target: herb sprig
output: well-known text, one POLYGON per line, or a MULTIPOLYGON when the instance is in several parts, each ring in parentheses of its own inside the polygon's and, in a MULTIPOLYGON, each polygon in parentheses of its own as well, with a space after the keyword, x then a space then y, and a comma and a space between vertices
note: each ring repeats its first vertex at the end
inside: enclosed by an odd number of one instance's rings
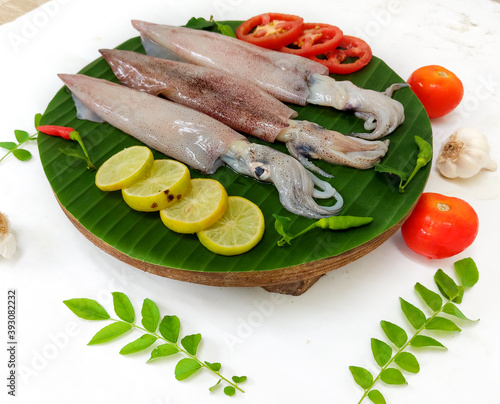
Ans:
MULTIPOLYGON (((20 147, 31 141, 37 139, 38 132, 32 135, 27 132, 23 130, 15 130, 14 132, 17 142, 0 142, 0 147, 9 151, 1 158, 0 157, 0 162, 4 160, 8 155, 12 154, 16 158, 21 161, 29 161, 32 157, 32 152, 20 147)), ((34 120, 35 128, 38 126, 42 116, 41 114, 36 114, 34 120)))
POLYGON ((386 321, 381 321, 382 330, 392 345, 375 338, 371 338, 371 348, 374 358, 380 369, 378 375, 374 377, 370 371, 362 367, 354 366, 349 367, 354 380, 364 391, 359 403, 367 397, 375 404, 387 404, 382 392, 373 388, 378 381, 393 385, 399 385, 408 384, 401 370, 411 373, 419 373, 420 366, 416 358, 412 353, 405 351, 409 346, 418 348, 425 347, 446 348, 443 344, 431 337, 422 333, 426 331, 441 331, 456 332, 461 330, 457 324, 447 316, 455 317, 462 320, 473 321, 469 319, 460 311, 456 305, 462 302, 465 288, 469 288, 475 285, 480 277, 475 262, 470 258, 466 258, 454 263, 454 268, 463 285, 457 285, 453 279, 440 269, 436 272, 434 279, 438 289, 444 299, 437 293, 419 283, 415 284, 415 290, 432 312, 428 318, 422 310, 400 297, 401 308, 408 321, 415 331, 410 338, 403 328, 393 323, 386 321))
POLYGON ((186 335, 179 342, 180 328, 180 319, 174 315, 167 315, 160 320, 160 313, 157 305, 150 299, 144 299, 141 311, 141 326, 134 324, 135 318, 135 312, 129 298, 123 292, 112 292, 114 310, 119 319, 111 318, 105 309, 95 300, 84 298, 69 299, 63 302, 71 311, 79 317, 86 320, 108 320, 113 322, 104 327, 93 336, 88 345, 101 344, 112 340, 134 329, 144 333, 141 337, 123 346, 119 353, 123 355, 127 355, 145 350, 153 346, 157 341, 162 343, 155 346, 147 363, 176 354, 184 356, 176 364, 174 373, 176 379, 180 381, 186 379, 201 369, 205 369, 215 375, 219 380, 209 388, 210 392, 225 384, 223 391, 228 396, 233 396, 237 391, 244 392, 239 384, 247 380, 247 376, 234 376, 230 379, 221 374, 221 364, 217 362, 213 363, 200 360, 197 355, 199 345, 201 341, 201 334, 186 335))
POLYGON ((212 15, 208 21, 202 17, 197 18, 193 17, 187 22, 186 27, 196 29, 209 29, 216 28, 217 31, 224 35, 236 38, 236 36, 232 28, 228 25, 220 23, 214 20, 212 15))

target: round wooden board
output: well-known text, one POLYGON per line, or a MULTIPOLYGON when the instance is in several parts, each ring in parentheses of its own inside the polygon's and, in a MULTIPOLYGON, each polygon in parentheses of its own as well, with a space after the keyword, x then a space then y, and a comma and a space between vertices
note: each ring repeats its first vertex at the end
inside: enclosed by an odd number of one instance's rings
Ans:
MULTIPOLYGON (((178 235, 165 228, 157 214, 132 211, 123 201, 120 192, 105 193, 98 190, 94 183, 95 173, 85 169, 85 162, 62 153, 61 149, 73 146, 63 139, 39 134, 38 144, 43 168, 59 203, 73 224, 95 245, 124 262, 145 271, 177 280, 215 286, 233 286, 237 287, 260 286, 270 291, 292 294, 301 294, 324 274, 352 262, 377 248, 397 231, 411 211, 423 190, 430 171, 430 166, 420 171, 403 195, 398 193, 398 180, 373 170, 359 170, 317 162, 318 166, 334 175, 329 181, 344 197, 343 215, 373 217, 373 222, 364 227, 334 232, 318 229, 283 249, 276 246, 279 236, 275 231, 273 214, 291 217, 292 233, 310 225, 311 220, 291 214, 282 208, 274 187, 237 174, 226 167, 220 168, 210 177, 222 182, 229 194, 248 198, 261 207, 266 221, 266 227, 263 239, 253 250, 240 256, 224 257, 211 253, 200 244, 195 235, 178 235)), ((53 98, 43 116, 41 123, 73 127, 80 132, 94 162, 98 167, 111 156, 123 148, 142 143, 105 123, 101 124, 77 119, 74 104, 68 91, 64 86, 53 98)), ((405 122, 389 137, 391 144, 383 162, 403 172, 412 172, 418 151, 413 138, 416 133, 432 144, 432 133, 429 120, 421 103, 409 88, 403 88, 394 95, 405 107, 405 122)), ((363 131, 363 122, 352 114, 312 105, 301 107, 291 105, 299 114, 297 119, 313 121, 324 127, 344 133, 363 131)), ((404 81, 380 59, 373 57, 372 62, 362 70, 349 76, 334 77, 338 80, 350 80, 361 87, 383 92, 391 83, 404 81)), ((117 81, 104 59, 99 58, 82 69, 80 73, 109 80, 117 81)), ((121 49, 144 52, 137 36, 117 47, 121 49)), ((287 152, 283 144, 271 144, 279 151, 287 152)), ((206 176, 195 170, 190 170, 193 178, 206 176)), ((155 150, 155 158, 167 158, 155 150)), ((252 142, 263 143, 251 137, 252 142)))
POLYGON ((186 282, 222 287, 262 287, 270 292, 294 295, 300 295, 306 291, 322 276, 329 272, 342 267, 366 255, 381 245, 398 231, 413 209, 409 211, 401 221, 365 244, 338 255, 298 265, 261 272, 198 272, 152 264, 129 256, 103 241, 88 230, 59 202, 62 209, 74 226, 90 241, 105 252, 131 266, 156 275, 186 282))

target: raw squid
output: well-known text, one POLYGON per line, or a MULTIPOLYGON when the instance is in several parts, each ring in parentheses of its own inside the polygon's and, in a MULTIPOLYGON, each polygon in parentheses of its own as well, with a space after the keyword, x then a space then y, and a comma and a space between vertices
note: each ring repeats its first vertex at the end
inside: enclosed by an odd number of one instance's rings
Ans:
POLYGON ((237 130, 260 138, 269 142, 284 141, 290 153, 310 169, 328 175, 310 162, 308 158, 322 159, 328 162, 364 169, 373 167, 387 152, 389 141, 369 141, 346 136, 306 121, 298 121, 289 119, 298 116, 295 111, 250 82, 218 70, 186 63, 151 57, 134 52, 117 50, 100 50, 118 79, 127 86, 156 95, 161 94, 167 98, 202 112, 237 130))
POLYGON ((364 120, 366 130, 372 130, 372 133, 356 133, 351 135, 370 140, 378 139, 394 131, 404 120, 404 109, 401 103, 391 98, 393 92, 407 84, 394 84, 383 93, 360 88, 348 81, 336 81, 328 75, 328 69, 323 65, 302 57, 281 52, 265 49, 231 37, 211 32, 189 28, 155 24, 141 21, 133 20, 132 24, 140 32, 146 52, 151 55, 169 58, 173 54, 178 59, 194 64, 216 68, 253 81, 266 91, 280 100, 300 105, 308 103, 334 107, 335 109, 354 112, 356 116, 364 120))
POLYGON ((72 93, 78 110, 77 118, 107 122, 151 147, 202 172, 210 174, 214 172, 224 163, 237 172, 265 182, 272 182, 277 188, 282 205, 292 213, 312 218, 327 217, 339 213, 344 201, 336 190, 328 183, 320 180, 304 168, 297 160, 270 147, 251 143, 242 135, 213 118, 187 107, 108 81, 81 75, 69 75, 63 74, 59 76, 72 93), (337 202, 332 206, 326 207, 318 205, 313 198, 328 198, 334 196, 337 202), (322 191, 314 188, 315 183, 322 191))

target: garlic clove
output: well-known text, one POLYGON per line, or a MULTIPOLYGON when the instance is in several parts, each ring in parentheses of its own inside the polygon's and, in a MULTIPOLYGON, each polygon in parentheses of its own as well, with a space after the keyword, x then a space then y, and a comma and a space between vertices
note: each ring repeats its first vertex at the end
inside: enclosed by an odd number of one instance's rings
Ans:
POLYGON ((436 167, 442 175, 448 178, 469 178, 477 174, 483 169, 487 169, 493 171, 497 169, 497 163, 490 158, 490 147, 487 138, 480 132, 472 128, 460 128, 451 135, 444 143, 438 156, 436 163, 436 167))
POLYGON ((484 164, 483 168, 492 171, 496 171, 497 167, 497 163, 493 160, 490 157, 489 161, 484 164))
POLYGON ((9 224, 7 219, 5 215, 0 212, 0 255, 7 259, 11 259, 14 255, 16 251, 17 247, 17 243, 14 235, 9 232, 9 224))
POLYGON ((17 247, 17 243, 15 237, 10 233, 1 236, 0 239, 0 255, 4 257, 6 259, 11 259, 14 255, 16 251, 17 247))

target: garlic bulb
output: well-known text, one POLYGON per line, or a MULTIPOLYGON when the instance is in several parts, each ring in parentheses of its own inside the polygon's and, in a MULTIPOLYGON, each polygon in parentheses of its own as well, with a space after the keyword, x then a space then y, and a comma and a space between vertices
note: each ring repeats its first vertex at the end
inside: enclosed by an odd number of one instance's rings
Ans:
POLYGON ((7 259, 11 259, 15 253, 17 246, 16 240, 13 234, 9 233, 9 224, 7 218, 0 211, 0 255, 7 259))
POLYGON ((465 127, 467 128, 461 128, 454 132, 444 143, 438 156, 436 163, 437 168, 443 176, 450 178, 469 178, 475 175, 483 168, 493 171, 497 169, 497 165, 490 157, 490 147, 486 137, 480 132, 474 129, 465 127))

